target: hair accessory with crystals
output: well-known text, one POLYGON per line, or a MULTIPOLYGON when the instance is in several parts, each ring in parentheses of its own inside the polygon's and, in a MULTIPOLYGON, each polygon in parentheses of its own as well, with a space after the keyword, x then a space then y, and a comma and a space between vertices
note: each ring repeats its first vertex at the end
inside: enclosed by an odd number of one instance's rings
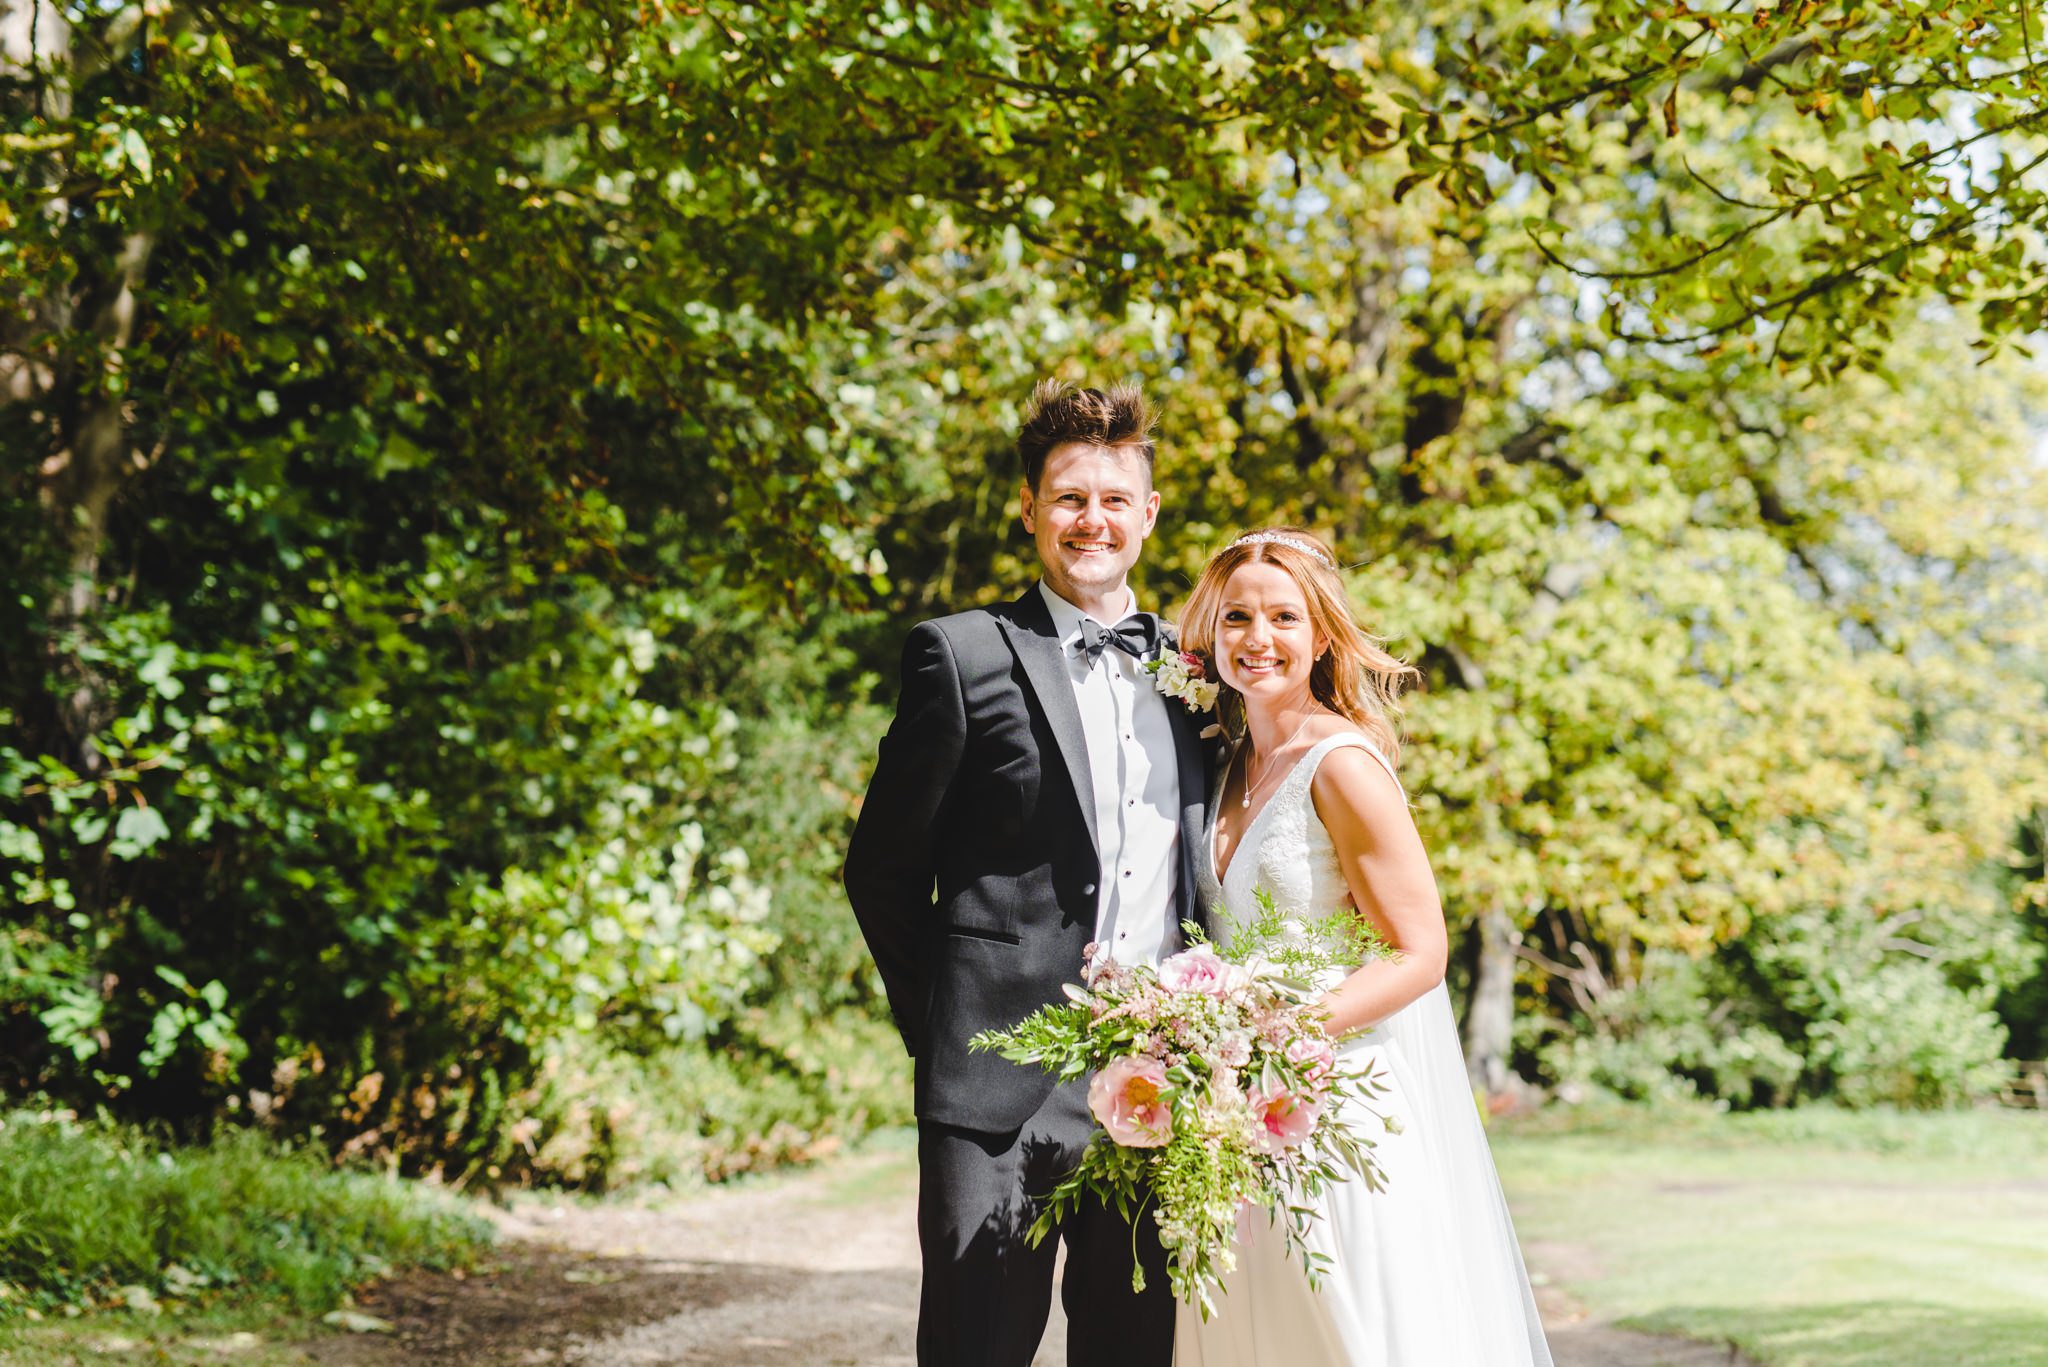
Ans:
POLYGON ((1305 553, 1334 572, 1337 567, 1328 555, 1320 548, 1303 539, 1271 532, 1261 531, 1241 536, 1229 545, 1234 546, 1261 544, 1281 545, 1305 553))

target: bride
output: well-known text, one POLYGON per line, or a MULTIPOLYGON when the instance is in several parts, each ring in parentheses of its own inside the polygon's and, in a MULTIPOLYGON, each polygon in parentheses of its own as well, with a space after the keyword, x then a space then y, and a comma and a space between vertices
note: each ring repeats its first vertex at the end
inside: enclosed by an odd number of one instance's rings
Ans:
POLYGON ((1467 1078, 1446 988, 1447 935, 1435 883, 1394 767, 1398 752, 1391 716, 1400 687, 1415 673, 1368 638, 1352 619, 1330 547, 1311 533, 1290 526, 1244 535, 1210 559, 1182 615, 1183 647, 1213 660, 1224 689, 1223 716, 1241 708, 1244 739, 1228 762, 1214 816, 1204 893, 1228 921, 1249 922, 1262 889, 1291 920, 1360 913, 1396 953, 1329 977, 1323 1002, 1341 1060, 1376 1072, 1387 1089, 1373 1103, 1390 1121, 1357 1116, 1388 1181, 1381 1193, 1354 1179, 1324 1193, 1310 1241, 1332 1261, 1314 1288, 1268 1212, 1249 1211, 1240 1219, 1236 1271, 1227 1277, 1210 1321, 1182 1306, 1174 1342, 1176 1367, 1316 1367, 1549 1367, 1551 1360, 1467 1078))

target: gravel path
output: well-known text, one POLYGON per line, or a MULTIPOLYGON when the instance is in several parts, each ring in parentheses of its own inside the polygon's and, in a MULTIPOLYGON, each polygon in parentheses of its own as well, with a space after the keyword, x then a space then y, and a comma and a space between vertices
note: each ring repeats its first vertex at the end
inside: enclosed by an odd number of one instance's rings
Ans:
MULTIPOLYGON (((623 1367, 651 1363, 696 1367, 912 1367, 918 1275, 912 1212, 913 1157, 901 1151, 872 1153, 654 1208, 521 1200, 499 1218, 506 1237, 498 1264, 479 1275, 410 1277, 367 1296, 360 1308, 395 1325, 395 1333, 340 1336, 303 1345, 306 1356, 325 1367, 382 1367, 427 1363, 485 1367, 623 1367)), ((1629 1333, 1591 1319, 1555 1286, 1539 1290, 1558 1367, 1724 1367, 1745 1362, 1726 1348, 1629 1333)), ((1538 1245, 1528 1250, 1539 1275, 1578 1276, 1572 1248, 1538 1245)), ((1056 1310, 1034 1367, 1056 1367, 1064 1361, 1065 1326, 1056 1310)))

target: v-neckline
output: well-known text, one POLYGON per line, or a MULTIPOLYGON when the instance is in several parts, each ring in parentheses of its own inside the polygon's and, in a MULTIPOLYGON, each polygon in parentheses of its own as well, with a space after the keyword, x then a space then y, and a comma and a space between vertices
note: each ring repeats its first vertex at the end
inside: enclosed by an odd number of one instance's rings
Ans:
MULTIPOLYGON (((1219 891, 1224 887, 1229 869, 1234 868, 1251 836, 1300 767, 1317 748, 1332 737, 1326 736, 1312 743, 1290 766, 1282 780, 1256 809, 1233 846, 1228 863, 1220 866, 1216 849, 1216 837, 1220 829, 1220 823, 1212 820, 1208 840, 1211 871, 1219 891)), ((1222 808, 1221 794, 1219 794, 1218 811, 1222 808)), ((1227 793, 1227 773, 1223 790, 1227 793)))

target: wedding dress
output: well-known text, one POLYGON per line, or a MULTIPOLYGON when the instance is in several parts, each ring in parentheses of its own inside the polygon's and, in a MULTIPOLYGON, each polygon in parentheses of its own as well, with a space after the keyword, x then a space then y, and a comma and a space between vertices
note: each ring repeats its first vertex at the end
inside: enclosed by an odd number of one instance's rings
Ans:
MULTIPOLYGON (((1175 1367, 1550 1367, 1551 1360, 1515 1235, 1470 1088, 1448 994, 1441 983, 1410 1005, 1338 1045, 1344 1067, 1375 1069, 1386 1089, 1369 1104, 1399 1126, 1391 1133, 1370 1113, 1356 1116, 1386 1177, 1386 1190, 1375 1192, 1356 1179, 1331 1187, 1321 1199, 1310 1242, 1332 1261, 1314 1288, 1270 1213, 1248 1210, 1239 1220, 1236 1270, 1225 1278, 1211 1320, 1182 1304, 1176 1330, 1175 1367)), ((1244 832, 1216 894, 1211 846, 1206 894, 1240 925, 1256 915, 1255 893, 1263 888, 1288 918, 1306 923, 1339 910, 1349 894, 1334 848, 1314 809, 1310 787, 1319 762, 1336 748, 1355 744, 1386 766, 1386 759, 1360 734, 1341 734, 1323 739, 1304 754, 1244 832)))

